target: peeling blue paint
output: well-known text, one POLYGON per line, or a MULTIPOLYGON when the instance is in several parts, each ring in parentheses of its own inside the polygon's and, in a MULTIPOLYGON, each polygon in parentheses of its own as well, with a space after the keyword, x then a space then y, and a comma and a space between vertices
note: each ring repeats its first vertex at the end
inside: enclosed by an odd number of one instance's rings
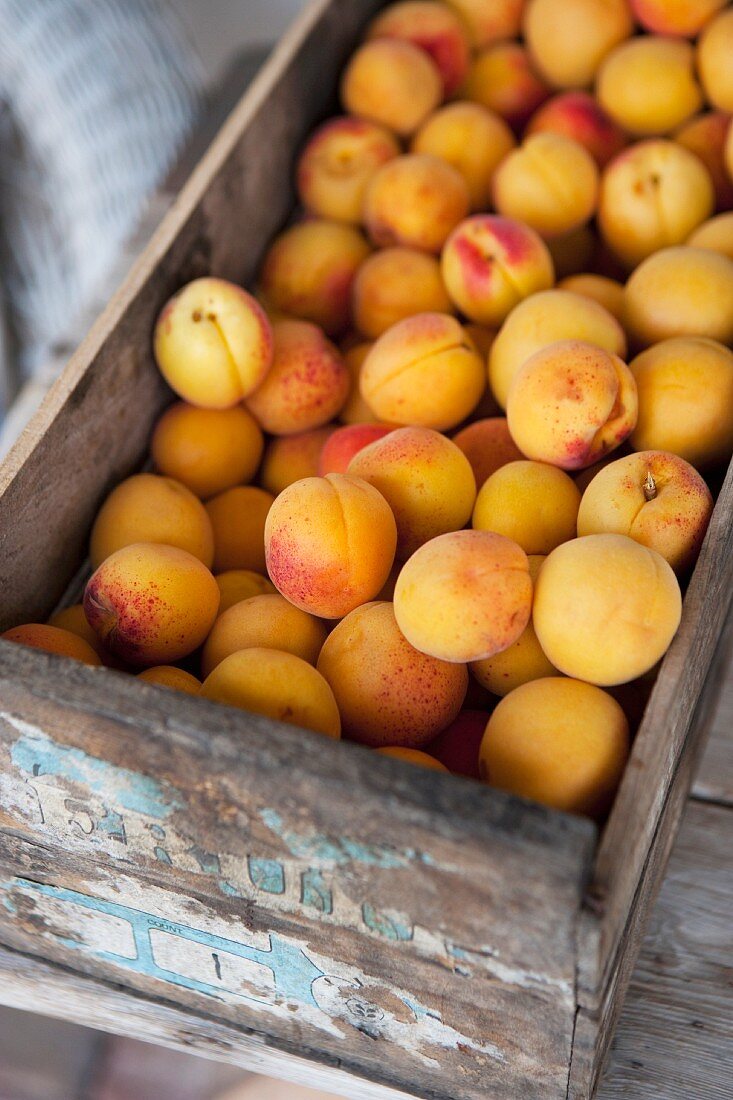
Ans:
POLYGON ((333 913, 333 896, 322 875, 317 869, 309 869, 301 873, 301 900, 303 904, 329 915, 333 913))
POLYGON ((271 894, 283 894, 285 890, 285 874, 282 864, 274 860, 256 858, 250 855, 247 860, 250 879, 255 887, 271 894))
POLYGON ((416 854, 413 850, 400 851, 386 846, 365 845, 349 837, 330 838, 322 834, 303 835, 288 831, 280 814, 274 809, 266 808, 259 812, 262 820, 285 843, 292 855, 298 858, 318 860, 340 866, 353 862, 385 869, 397 869, 407 867, 416 854))

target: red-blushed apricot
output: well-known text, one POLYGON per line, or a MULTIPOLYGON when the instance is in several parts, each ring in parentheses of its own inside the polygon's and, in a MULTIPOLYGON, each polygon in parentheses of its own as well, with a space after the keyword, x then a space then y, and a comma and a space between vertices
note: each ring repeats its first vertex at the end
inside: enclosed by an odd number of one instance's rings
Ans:
POLYGON ((733 453, 733 354, 730 349, 715 341, 701 337, 680 337, 661 341, 637 356, 630 365, 639 392, 639 419, 629 440, 636 451, 663 450, 679 456, 698 469, 705 470, 727 462, 733 453))
POLYGON ((683 243, 692 231, 712 213, 715 200, 712 181, 704 164, 694 153, 671 141, 658 139, 637 143, 623 152, 607 166, 601 181, 598 224, 605 241, 625 265, 633 266, 660 248, 683 243))
POLYGON ((360 379, 361 394, 381 421, 399 425, 414 425, 444 430, 462 422, 475 408, 485 389, 485 368, 481 357, 457 320, 449 315, 437 313, 421 313, 408 318, 394 325, 375 342, 363 363, 360 379))
POLYGON ((464 709, 458 714, 457 718, 434 739, 425 746, 426 751, 434 758, 438 760, 452 773, 479 780, 478 755, 480 746, 489 716, 489 712, 469 709, 464 709))
POLYGON ((311 135, 299 158, 296 175, 298 193, 305 210, 314 216, 334 221, 360 224, 365 191, 376 169, 400 153, 400 146, 393 134, 382 127, 366 120, 344 116, 327 120, 311 135))
POLYGON ((269 369, 272 359, 272 337, 270 323, 260 304, 243 289, 223 279, 204 277, 187 284, 165 305, 156 323, 152 345, 156 362, 166 381, 179 396, 191 404, 206 408, 223 409, 236 405, 258 385, 269 369))
POLYGON ((377 39, 365 43, 353 54, 343 74, 340 91, 342 104, 348 113, 375 122, 404 137, 414 132, 428 115, 440 105, 443 92, 441 75, 436 65, 424 51, 411 43, 398 39, 377 39))
POLYGON ((707 337, 725 344, 733 343, 733 261, 726 256, 706 249, 682 246, 663 249, 646 258, 631 274, 625 288, 625 323, 630 336, 640 348, 677 336, 707 337))
POLYGON ((97 514, 90 537, 90 558, 93 569, 99 566, 109 555, 127 545, 138 542, 153 542, 176 546, 194 555, 208 568, 212 566, 214 547, 212 527, 203 504, 188 488, 173 479, 148 473, 130 476, 115 487, 105 500, 97 514))
POLYGON ((444 283, 452 301, 470 320, 489 326, 499 326, 519 302, 530 295, 552 286, 555 278, 553 263, 546 245, 535 231, 520 221, 494 215, 474 215, 458 225, 447 241, 443 250, 441 264, 444 283))
POLYGON ((266 518, 274 499, 273 495, 259 488, 250 486, 237 486, 214 497, 206 505, 214 535, 214 571, 219 572, 235 569, 249 569, 261 574, 265 573, 264 531, 266 518))
POLYGON ((71 658, 91 666, 101 666, 102 662, 97 652, 85 639, 75 632, 60 627, 47 624, 30 623, 11 628, 0 635, 2 639, 71 658))
POLYGON ((349 374, 339 351, 324 335, 319 326, 303 321, 279 321, 273 325, 274 341, 274 357, 272 367, 261 384, 247 399, 247 407, 266 431, 278 435, 298 434, 322 426, 335 417, 346 401, 350 383, 349 374))
POLYGON ((562 544, 545 559, 537 579, 533 609, 533 623, 539 641, 547 657, 560 672, 604 687, 635 679, 650 669, 666 652, 679 625, 681 614, 681 592, 673 570, 661 555, 624 535, 616 534, 593 534, 562 544))
POLYGON ((478 420, 459 431, 452 440, 465 454, 472 468, 478 491, 493 473, 507 463, 523 459, 523 454, 512 440, 505 417, 493 417, 478 420))
POLYGON ((453 306, 443 283, 439 260, 434 256, 414 248, 393 247, 382 249, 372 254, 361 266, 355 278, 353 289, 353 320, 360 333, 372 340, 377 338, 394 324, 416 313, 427 312, 451 313, 453 306))
POLYGON ((378 753, 417 766, 436 771, 448 772, 447 767, 442 763, 424 751, 400 746, 386 746, 375 750, 378 753))
POLYGON ((265 576, 252 570, 246 569, 231 569, 215 575, 215 579, 220 592, 219 616, 234 604, 252 597, 276 592, 275 586, 265 576))
POLYGON ((492 43, 518 37, 521 25, 521 17, 526 0, 493 0, 489 3, 484 0, 448 0, 449 5, 461 15, 468 32, 470 44, 476 49, 480 49, 492 43))
POLYGON ((496 170, 493 182, 494 205, 500 214, 522 221, 544 237, 556 237, 570 232, 585 224, 595 212, 598 198, 598 168, 592 156, 582 144, 568 137, 550 131, 531 134, 518 148, 507 155, 496 170))
POLYGON ((460 529, 468 522, 476 496, 476 484, 470 464, 461 450, 447 437, 431 429, 419 427, 406 427, 390 432, 362 449, 353 457, 348 467, 348 474, 364 479, 380 491, 391 508, 397 524, 397 557, 404 560, 420 546, 439 534, 460 529))
POLYGON ((686 148, 700 158, 708 171, 713 185, 715 196, 715 206, 718 211, 729 211, 733 205, 733 183, 726 168, 724 149, 730 125, 730 116, 722 111, 711 111, 699 115, 688 121, 674 132, 674 141, 686 148))
POLYGON ((277 436, 270 439, 266 447, 259 478, 260 485, 268 492, 275 496, 292 483, 305 477, 317 475, 320 456, 325 444, 336 429, 336 425, 328 425, 291 435, 277 436))
POLYGON ((463 704, 468 682, 466 667, 439 660, 414 649, 397 626, 392 604, 376 602, 355 609, 334 628, 322 648, 317 667, 332 688, 341 714, 344 737, 371 746, 396 745, 419 748, 455 718, 463 704))
POLYGON ((602 306, 621 324, 623 319, 624 301, 624 288, 622 283, 606 276, 592 273, 584 272, 568 276, 558 282, 556 289, 570 291, 596 302, 602 306))
POLYGON ((205 678, 229 655, 242 649, 263 648, 292 653, 314 666, 327 635, 327 629, 322 621, 294 606, 278 593, 253 596, 235 604, 219 615, 204 645, 201 663, 202 673, 205 678))
POLYGON ((573 139, 584 147, 593 157, 601 169, 628 143, 623 131, 609 116, 594 97, 585 91, 568 91, 556 95, 541 106, 529 121, 525 131, 527 135, 542 132, 551 132, 573 139))
POLYGON ((470 49, 467 31, 463 22, 451 8, 435 0, 401 0, 387 6, 370 22, 366 35, 367 39, 384 38, 404 40, 425 51, 436 65, 441 77, 444 96, 450 97, 461 84, 467 72, 470 58, 470 49))
POLYGON ((382 438, 394 430, 392 426, 379 424, 353 424, 337 429, 331 436, 320 455, 317 473, 320 477, 330 473, 345 473, 353 457, 365 447, 382 438))
POLYGON ((224 659, 205 680, 200 691, 202 697, 240 708, 249 712, 338 739, 340 735, 340 717, 333 693, 324 679, 310 664, 291 653, 256 647, 235 652, 224 659))
POLYGON ((519 129, 549 95, 549 89, 539 75, 526 48, 518 43, 501 41, 490 45, 475 57, 461 91, 462 97, 478 103, 502 116, 514 129, 519 129))
POLYGON ((559 544, 575 537, 578 512, 582 495, 571 478, 557 467, 538 462, 523 460, 503 465, 485 481, 477 496, 472 519, 472 528, 502 534, 516 542, 529 555, 546 555, 559 544))
POLYGON ((531 356, 520 369, 511 386, 507 403, 507 420, 512 437, 526 457, 570 470, 580 469, 595 462, 624 441, 636 425, 638 407, 636 386, 633 374, 619 357, 594 345, 573 339, 552 344, 531 356))
POLYGON ((695 38, 717 12, 726 5, 726 0, 629 0, 632 11, 636 19, 645 30, 655 34, 695 38))
POLYGON ((424 154, 412 153, 398 157, 382 166, 374 175, 366 192, 363 213, 364 224, 373 243, 379 247, 399 245, 418 249, 431 253, 439 253, 446 239, 455 227, 469 212, 470 198, 467 184, 459 171, 440 158, 424 154))
POLYGON ((626 0, 529 0, 523 18, 523 32, 533 60, 542 76, 549 84, 559 88, 585 88, 591 83, 599 66, 610 50, 633 33, 633 21, 626 0))
POLYGON ((700 36, 697 49, 697 66, 706 97, 713 107, 729 113, 733 112, 733 74, 730 63, 731 53, 733 49, 733 10, 727 7, 706 25, 700 36))
POLYGON ((260 288, 267 301, 279 311, 320 326, 330 336, 337 336, 347 330, 350 322, 351 288, 356 271, 369 253, 369 246, 360 232, 352 225, 312 218, 290 226, 274 239, 265 256, 260 273, 260 288))
POLYGON ((377 418, 362 396, 360 389, 360 379, 362 366, 372 346, 372 342, 359 342, 344 352, 343 358, 350 377, 350 390, 346 402, 339 413, 339 420, 345 424, 367 424, 378 423, 377 418))
POLYGON ((151 441, 151 456, 158 471, 184 485, 200 498, 205 499, 235 485, 251 481, 257 471, 262 455, 264 443, 260 427, 244 407, 238 405, 227 409, 203 409, 181 401, 171 406, 157 422, 151 441))
POLYGON ((448 104, 430 116, 412 138, 411 152, 433 155, 445 161, 461 173, 468 187, 472 211, 485 210, 490 202, 493 175, 502 158, 514 148, 516 143, 510 127, 501 116, 478 103, 463 101, 448 104))
POLYGON ((504 323, 492 345, 488 363, 489 382, 499 405, 506 407, 512 383, 523 365, 535 353, 561 340, 578 340, 595 345, 622 358, 626 355, 626 339, 621 323, 599 304, 569 290, 551 289, 530 296, 518 305, 504 323))
POLYGON ((376 595, 385 583, 394 559, 397 537, 395 520, 389 505, 375 488, 358 478, 331 473, 323 478, 306 478, 283 490, 269 511, 265 531, 266 558, 269 574, 278 591, 297 607, 319 617, 340 618, 376 595))
POLYGON ((684 572, 695 564, 714 505, 708 485, 691 465, 677 455, 659 451, 642 451, 610 463, 597 474, 583 494, 577 521, 578 536, 602 533, 623 534, 660 553, 676 572, 684 572))
POLYGON ((124 663, 102 645, 101 641, 89 624, 84 611, 83 604, 77 603, 58 611, 49 618, 48 625, 58 627, 77 635, 90 645, 100 658, 104 666, 120 669, 124 669, 124 663))
POLYGON ((607 113, 624 129, 635 136, 662 135, 682 124, 702 107, 702 94, 694 73, 694 50, 690 43, 679 39, 646 35, 632 38, 618 46, 606 57, 597 74, 596 95, 607 113), (644 89, 643 95, 638 94, 640 88, 644 89))
POLYGON ((171 665, 158 665, 144 670, 136 675, 138 679, 187 694, 198 695, 201 687, 201 681, 185 670, 171 665))
POLYGON ((717 215, 700 224, 687 239, 685 243, 691 247, 707 249, 717 252, 733 260, 733 210, 717 215))
POLYGON ((623 710, 610 694, 591 684, 561 677, 546 677, 520 686, 498 704, 489 720, 480 750, 481 777, 491 786, 563 811, 601 819, 609 810, 625 767, 629 752, 629 728, 623 710))
POLYGON ((395 586, 394 606, 397 623, 409 642, 422 652, 446 661, 463 662, 479 660, 505 649, 517 639, 527 625, 531 611, 532 587, 526 554, 519 546, 503 536, 484 531, 464 530, 441 535, 420 547, 404 565, 395 586))
POLYGON ((173 663, 193 652, 206 638, 217 615, 220 597, 217 585, 209 570, 194 556, 176 547, 151 543, 137 543, 118 550, 102 563, 87 583, 84 596, 84 608, 88 621, 107 648, 132 665, 141 666, 173 663))

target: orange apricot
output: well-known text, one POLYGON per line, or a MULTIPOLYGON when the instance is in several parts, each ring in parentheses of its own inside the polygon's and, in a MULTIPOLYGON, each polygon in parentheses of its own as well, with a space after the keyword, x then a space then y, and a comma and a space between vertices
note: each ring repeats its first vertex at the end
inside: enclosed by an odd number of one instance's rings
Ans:
POLYGON ((48 624, 30 623, 11 628, 0 635, 2 639, 71 658, 91 666, 102 666, 102 660, 91 644, 77 633, 60 627, 48 624))
POLYGON ((204 645, 201 665, 204 678, 230 654, 240 650, 258 647, 292 653, 314 666, 327 635, 327 630, 322 621, 296 607, 278 593, 253 596, 237 603, 220 613, 204 645))
POLYGON ((265 450, 259 480, 261 486, 268 492, 275 496, 292 483, 305 477, 317 475, 321 453, 326 443, 335 430, 335 425, 328 425, 314 429, 285 436, 276 436, 270 439, 265 450))
POLYGON ((425 51, 435 64, 440 74, 445 97, 451 96, 463 81, 469 65, 470 49, 466 28, 460 17, 449 7, 435 0, 401 0, 388 5, 372 20, 367 29, 366 39, 386 38, 406 41, 425 51))
POLYGON ((599 66, 610 50, 633 33, 633 21, 626 0, 529 0, 523 18, 523 32, 533 60, 543 78, 556 88, 584 88, 590 84, 599 66))
POLYGON ((321 477, 329 473, 346 473, 350 462, 357 453, 372 443, 382 438, 394 430, 392 426, 379 424, 352 424, 338 429, 331 435, 320 456, 316 473, 321 477))
POLYGON ((213 568, 217 573, 233 569, 248 569, 263 574, 265 569, 264 533, 266 518, 274 499, 273 495, 261 489, 251 486, 237 486, 213 497, 206 506, 214 535, 214 555, 213 568))
POLYGON ((637 345, 642 347, 677 336, 706 337, 724 344, 733 343, 733 260, 722 254, 706 249, 682 246, 661 249, 645 259, 632 273, 626 285, 625 296, 625 322, 628 332, 637 345))
POLYGON ((296 175, 298 194, 305 209, 314 216, 334 221, 360 224, 365 191, 377 168, 400 153, 400 146, 392 133, 380 126, 366 120, 343 116, 327 120, 310 137, 299 158, 296 175))
POLYGON ((549 89, 537 72, 533 60, 525 47, 516 42, 503 41, 494 43, 476 55, 461 90, 464 98, 478 103, 500 115, 514 128, 521 128, 526 121, 549 95, 549 89))
POLYGON ((386 746, 374 750, 379 754, 403 761, 410 764, 432 770, 443 772, 449 771, 446 766, 428 753, 420 750, 399 746, 386 746))
POLYGON ((220 592, 219 616, 235 603, 256 596, 276 592, 275 586, 265 576, 252 570, 246 569, 232 569, 216 574, 215 579, 220 592))
POLYGON ((464 428, 453 437, 453 441, 465 454, 473 470, 477 488, 479 491, 487 479, 497 470, 507 463, 522 459, 523 455, 512 439, 505 417, 491 417, 478 420, 464 428))
POLYGON ((363 210, 364 224, 373 243, 379 247, 399 245, 418 249, 431 253, 439 253, 446 239, 455 227, 469 212, 470 198, 467 184, 459 171, 443 160, 426 154, 406 154, 384 164, 374 175, 367 190, 363 210))
POLYGON ((202 683, 189 672, 175 666, 167 665, 158 665, 144 670, 136 675, 138 679, 187 694, 198 695, 202 683))
POLYGON ((394 324, 416 313, 429 312, 450 313, 454 309, 444 285, 438 258, 415 248, 389 247, 373 253, 360 267, 353 284, 353 314, 356 327, 360 333, 372 340, 376 339, 394 324))
POLYGON ((374 39, 359 47, 348 62, 341 81, 341 101, 347 113, 363 118, 383 126, 401 136, 409 136, 441 102, 443 89, 440 71, 425 51, 409 42, 398 39, 374 39))
POLYGON ((527 124, 526 133, 552 132, 573 139, 587 149, 601 169, 628 143, 624 132, 610 117, 594 97, 585 91, 574 90, 561 93, 551 98, 538 109, 527 124))

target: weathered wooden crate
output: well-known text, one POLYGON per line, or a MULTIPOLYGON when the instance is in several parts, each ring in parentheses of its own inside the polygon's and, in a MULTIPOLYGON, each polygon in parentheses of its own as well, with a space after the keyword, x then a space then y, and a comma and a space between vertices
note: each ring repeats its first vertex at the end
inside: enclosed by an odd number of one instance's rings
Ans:
MULTIPOLYGON (((4 642, 0 647, 0 1000, 207 1054, 356 1097, 416 1096, 457 1100, 548 1100, 590 1097, 680 817, 716 689, 733 578, 733 472, 729 472, 685 603, 682 627, 661 669, 614 810, 599 841, 593 826, 452 777, 428 772, 214 704, 4 642)), ((159 306, 185 281, 206 271, 248 282, 270 237, 288 216, 294 155, 308 129, 332 107, 336 75, 378 0, 317 0, 294 27, 220 133, 137 266, 77 353, 2 472, 0 491, 0 628, 48 615, 83 562, 90 521, 106 492, 142 462, 152 423, 169 398, 150 357, 150 334, 159 306)))

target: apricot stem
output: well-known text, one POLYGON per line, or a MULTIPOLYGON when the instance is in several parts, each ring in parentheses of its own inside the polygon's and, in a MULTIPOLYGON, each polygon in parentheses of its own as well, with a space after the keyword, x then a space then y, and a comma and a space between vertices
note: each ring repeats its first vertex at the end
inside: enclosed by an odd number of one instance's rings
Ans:
POLYGON ((646 479, 643 486, 644 495, 646 500, 649 501, 653 500, 656 496, 656 483, 651 471, 648 470, 646 479))

